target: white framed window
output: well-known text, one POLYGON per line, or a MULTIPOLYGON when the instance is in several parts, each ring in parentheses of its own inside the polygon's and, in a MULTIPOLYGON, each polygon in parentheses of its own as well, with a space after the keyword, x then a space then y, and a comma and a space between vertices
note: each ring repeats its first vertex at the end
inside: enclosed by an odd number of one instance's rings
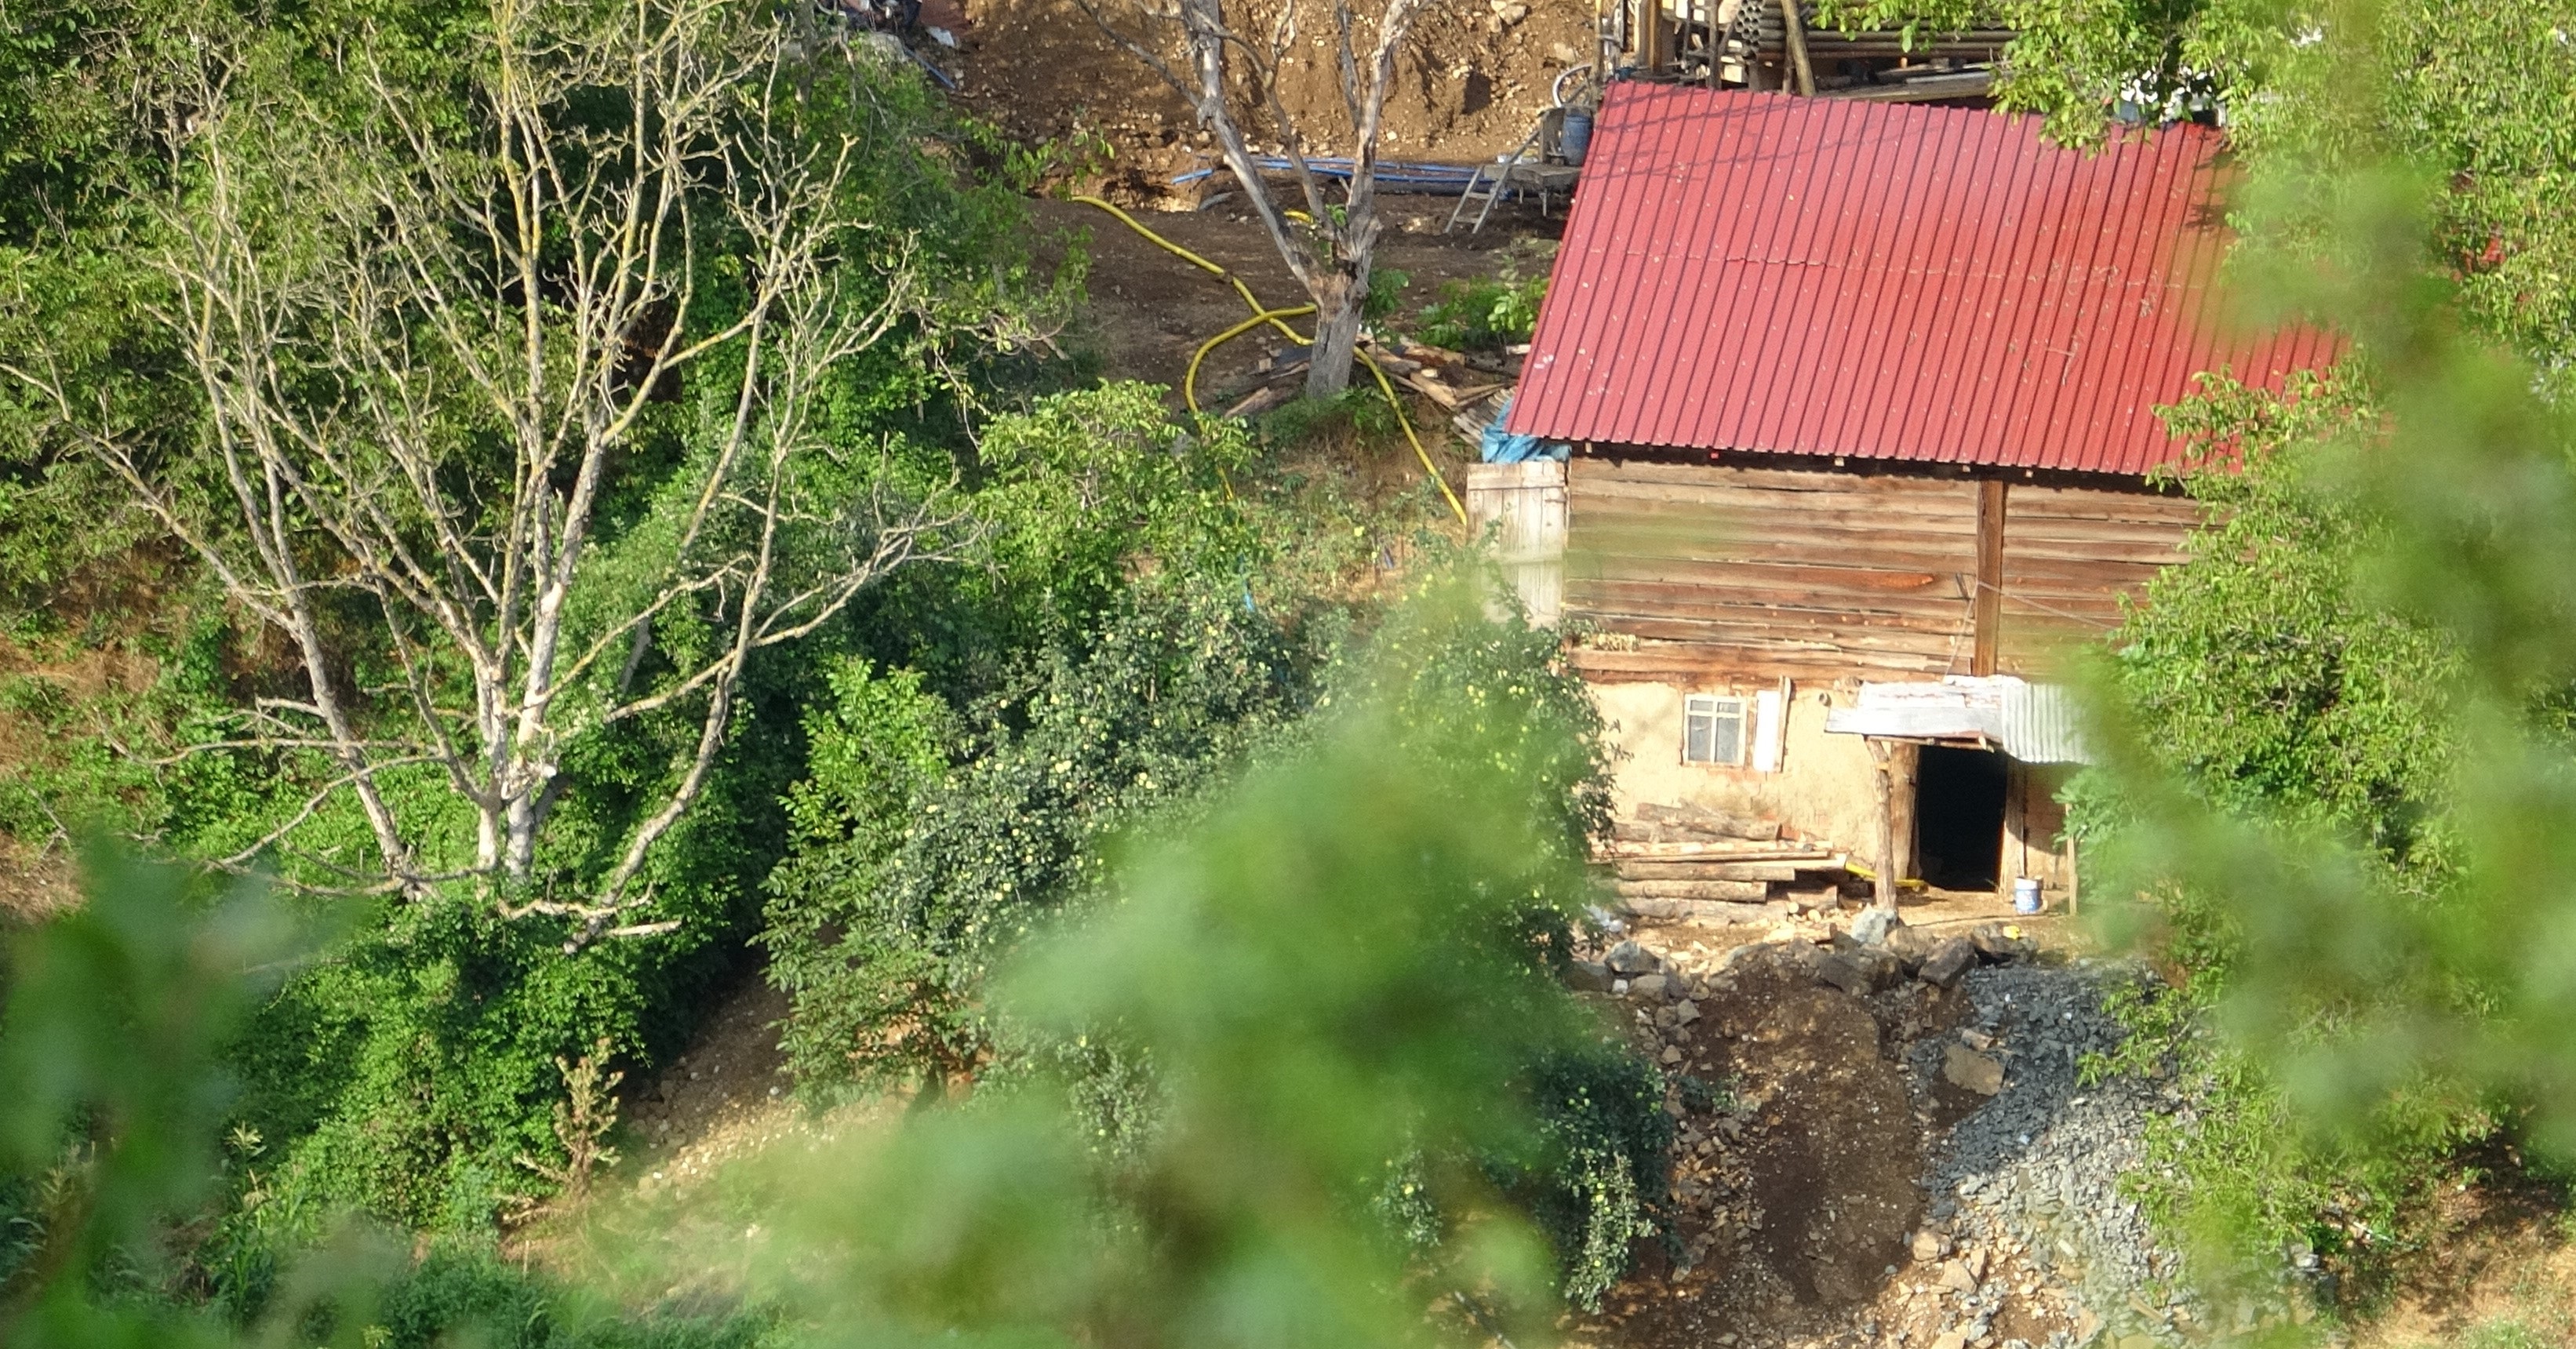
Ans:
POLYGON ((1683 760, 1687 763, 1738 765, 1745 761, 1748 699, 1739 697, 1695 694, 1684 697, 1683 760))

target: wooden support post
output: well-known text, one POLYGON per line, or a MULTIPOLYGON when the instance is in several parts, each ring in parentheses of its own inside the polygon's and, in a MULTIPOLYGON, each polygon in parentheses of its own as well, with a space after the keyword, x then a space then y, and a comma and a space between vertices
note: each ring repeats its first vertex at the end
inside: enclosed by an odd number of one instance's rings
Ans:
POLYGON ((1875 762, 1878 798, 1878 846, 1876 859, 1873 900, 1875 907, 1890 913, 1897 911, 1896 884, 1895 822, 1892 748, 1889 743, 1876 737, 1863 737, 1875 762))
POLYGON ((1636 53, 1638 70, 1649 76, 1662 75, 1671 61, 1670 34, 1662 16, 1662 0, 1632 0, 1635 23, 1631 40, 1636 53))
POLYGON ((2026 765, 2017 760, 2005 758, 2006 782, 2004 819, 2000 833, 1997 869, 1997 893, 2004 898, 2011 898, 2016 880, 2030 874, 2028 851, 2028 798, 2031 787, 2031 776, 2026 765))
POLYGON ((1986 479, 1978 483, 1976 586, 1972 607, 1973 629, 1972 675, 1981 677, 1996 674, 1999 651, 2004 556, 2007 483, 2000 479, 1986 479))
POLYGON ((1802 16, 1799 10, 1799 0, 1778 0, 1783 19, 1785 44, 1795 78, 1797 92, 1804 96, 1813 96, 1816 92, 1815 78, 1807 46, 1802 16))
POLYGON ((1892 815, 1894 880, 1900 882, 1919 875, 1917 820, 1919 767, 1921 746, 1908 740, 1890 743, 1889 761, 1892 815))

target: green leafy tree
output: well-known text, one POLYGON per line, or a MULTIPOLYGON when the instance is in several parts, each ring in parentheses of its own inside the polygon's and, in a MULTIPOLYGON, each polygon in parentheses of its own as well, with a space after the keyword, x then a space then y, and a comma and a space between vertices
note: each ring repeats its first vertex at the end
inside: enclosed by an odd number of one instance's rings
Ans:
MULTIPOLYGON (((935 1342, 1439 1345, 1546 1334, 1554 1265, 1516 1190, 1527 1176, 1598 1174, 1603 1193, 1558 1201, 1615 1221, 1589 1234, 1594 1254, 1623 1248, 1661 1184, 1662 1135, 1632 1122, 1626 1149, 1548 1122, 1575 1112, 1660 1122, 1653 1071, 1619 1055, 1614 1038, 1558 984, 1552 933, 1589 892, 1567 821, 1595 817, 1600 803, 1552 778, 1591 751, 1569 752, 1545 688, 1513 679, 1460 683, 1411 657, 1454 652, 1466 672, 1525 641, 1487 631, 1470 593, 1455 589, 1399 613, 1381 650, 1295 750, 1267 760, 1167 835, 1133 835, 1110 864, 1100 905, 1031 939, 989 985, 1000 1016, 1060 1051, 973 1095, 762 1158, 705 1212, 638 1211, 657 1230, 710 1217, 741 1236, 712 1246, 684 1241, 655 1280, 717 1281, 767 1310, 730 1317, 672 1308, 639 1320, 475 1257, 346 1239, 293 1262, 249 1331, 145 1280, 102 1286, 103 1264, 46 1257, 7 1285, 12 1342, 49 1345, 299 1343, 410 1345, 461 1332, 512 1345, 704 1345, 935 1342), (1130 1063, 1131 1114, 1103 1114, 1103 1056, 1130 1063), (1436 688, 1454 705, 1426 737, 1403 699, 1436 688)), ((46 1251, 148 1250, 214 1198, 215 1139, 230 1100, 219 1048, 264 994, 259 973, 302 951, 274 906, 246 897, 210 912, 168 871, 101 875, 88 904, 18 943, 0 1057, 36 1088, 7 1103, 8 1178, 74 1159, 105 1202, 48 1216, 46 1251), (126 1033, 138 1022, 172 1032, 146 1045, 126 1033)))
MULTIPOLYGON (((2353 341, 2345 387, 2285 407, 2226 389, 2180 418, 2195 431, 2239 437, 2253 460, 2242 477, 2200 485, 2231 517, 2208 527, 2193 563, 2159 583, 2114 661, 2116 790, 2089 800, 2103 846, 2091 854, 2149 902, 2133 913, 2182 967, 2182 995, 2146 1012, 2145 1057, 2165 1053, 2203 1089, 2200 1121, 2170 1138, 2190 1173, 2176 1207, 2221 1237, 2219 1271, 2277 1279, 2285 1239, 2369 1263, 2396 1245, 2408 1208, 2459 1145, 2504 1131, 2545 1158, 2565 1158, 2576 1139, 2576 1077, 2567 1054, 2561 845, 2568 778, 2566 600, 2576 520, 2575 438, 2559 393, 2542 298, 2498 316, 2483 265, 2464 265, 2457 231, 2494 202, 2460 166, 2463 152, 2532 143, 2509 119, 2447 139, 2422 134, 2438 101, 2459 43, 2492 41, 2497 26, 2403 30, 2413 6, 2325 6, 2284 37, 2296 83, 2248 118, 2247 248, 2236 265, 2272 313, 2333 324, 2353 341), (2354 77, 2411 48, 2408 78, 2354 77)), ((2556 75, 2538 58, 2500 78, 2519 107, 2556 75)), ((2559 225, 2531 220, 2532 256, 2543 266, 2559 225)))

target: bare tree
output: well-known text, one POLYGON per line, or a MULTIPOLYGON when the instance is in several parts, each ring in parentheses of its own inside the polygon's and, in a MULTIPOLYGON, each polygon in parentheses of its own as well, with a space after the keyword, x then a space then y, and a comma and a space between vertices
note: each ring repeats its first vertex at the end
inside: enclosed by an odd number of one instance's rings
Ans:
POLYGON ((50 402, 59 431, 97 456, 216 579, 231 604, 285 641, 304 687, 250 705, 229 745, 305 751, 329 766, 304 806, 226 862, 241 866, 286 849, 317 814, 352 799, 374 846, 367 862, 288 854, 349 888, 417 896, 451 882, 478 885, 504 915, 570 919, 571 943, 651 931, 646 860, 707 784, 753 654, 815 630, 889 569, 953 545, 944 483, 901 492, 874 453, 848 451, 817 420, 829 373, 927 308, 907 240, 865 216, 850 185, 862 144, 809 106, 815 53, 765 8, 722 0, 495 0, 470 92, 442 100, 374 61, 363 37, 339 53, 341 83, 327 108, 240 59, 205 56, 174 68, 164 110, 180 190, 160 202, 162 311, 202 401, 195 446, 173 455, 76 398, 58 363, 38 355, 7 369, 50 402), (567 785, 566 751, 587 737, 635 734, 646 720, 682 727, 665 777, 586 867, 543 869, 539 844, 567 785), (471 840, 388 786, 426 779, 470 806, 471 840), (682 470, 621 479, 655 424, 682 470))
POLYGON ((1208 130, 1281 256, 1316 305, 1315 334, 1306 394, 1327 397, 1346 389, 1369 288, 1374 248, 1380 234, 1375 180, 1385 104, 1394 78, 1395 58, 1426 0, 1385 0, 1370 21, 1349 0, 1328 0, 1333 28, 1331 55, 1341 98, 1351 171, 1345 200, 1329 202, 1325 182, 1310 162, 1310 143, 1282 101, 1281 75, 1292 61, 1316 59, 1300 43, 1300 0, 1277 0, 1277 13, 1260 31, 1247 34, 1248 0, 1133 0, 1130 8, 1114 16, 1101 7, 1111 0, 1078 0, 1096 23, 1192 105, 1199 123, 1208 130), (1304 221, 1294 220, 1268 193, 1236 108, 1236 99, 1267 125, 1302 196, 1304 221))

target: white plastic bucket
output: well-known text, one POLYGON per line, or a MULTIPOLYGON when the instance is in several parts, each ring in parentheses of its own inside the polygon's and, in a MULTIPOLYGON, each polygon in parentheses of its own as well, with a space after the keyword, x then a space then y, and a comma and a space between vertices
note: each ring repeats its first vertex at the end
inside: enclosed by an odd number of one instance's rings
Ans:
POLYGON ((2034 878, 2017 878, 2013 886, 2013 905, 2016 912, 2022 914, 2036 914, 2042 911, 2041 882, 2034 878))

